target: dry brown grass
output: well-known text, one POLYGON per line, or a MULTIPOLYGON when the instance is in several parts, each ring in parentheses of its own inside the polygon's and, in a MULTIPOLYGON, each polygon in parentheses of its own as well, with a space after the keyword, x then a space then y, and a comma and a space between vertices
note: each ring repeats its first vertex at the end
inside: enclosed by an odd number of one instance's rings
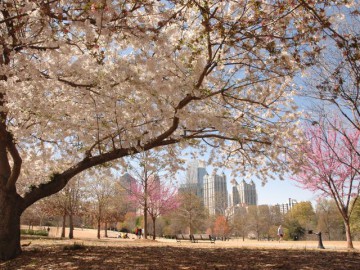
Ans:
MULTIPOLYGON (((317 241, 301 241, 295 242, 287 241, 280 243, 276 241, 248 241, 234 240, 223 242, 218 240, 215 244, 207 243, 192 243, 186 242, 178 243, 174 240, 159 239, 159 241, 110 238, 98 240, 93 237, 97 234, 90 230, 82 233, 76 229, 75 234, 76 240, 62 240, 57 238, 37 239, 23 239, 22 244, 31 242, 30 246, 24 247, 22 255, 15 259, 7 262, 0 262, 0 269, 8 270, 23 269, 49 270, 54 269, 151 269, 159 270, 164 269, 284 269, 360 269, 360 254, 358 250, 347 251, 345 242, 324 242, 325 250, 317 250, 317 241)), ((360 243, 355 241, 355 246, 360 249, 360 243)), ((112 232, 111 237, 117 236, 112 232)))

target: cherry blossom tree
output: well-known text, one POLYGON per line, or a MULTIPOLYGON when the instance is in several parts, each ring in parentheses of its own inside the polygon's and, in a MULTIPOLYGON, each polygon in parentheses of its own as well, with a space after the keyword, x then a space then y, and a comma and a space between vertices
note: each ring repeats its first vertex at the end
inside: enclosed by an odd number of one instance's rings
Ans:
POLYGON ((148 231, 148 216, 150 208, 151 198, 148 196, 152 195, 154 200, 157 195, 159 186, 157 184, 160 180, 158 175, 160 175, 164 178, 174 178, 176 171, 180 168, 179 164, 181 164, 181 158, 177 156, 175 157, 171 154, 166 154, 173 149, 165 146, 162 150, 152 150, 134 155, 125 159, 127 166, 127 172, 132 175, 133 175, 130 187, 123 186, 123 188, 128 189, 130 195, 130 199, 136 207, 140 206, 142 210, 144 223, 143 227, 144 238, 147 239, 148 231))
POLYGON ((153 241, 156 237, 156 228, 155 226, 157 218, 170 212, 171 211, 175 210, 179 207, 179 203, 176 190, 171 185, 162 183, 157 183, 157 185, 161 185, 157 188, 153 190, 156 192, 154 194, 150 194, 148 212, 152 220, 153 226, 153 241))
MULTIPOLYGON (((3 0, 0 4, 0 237, 0 259, 10 259, 20 254, 20 216, 25 209, 37 201, 60 191, 76 175, 92 167, 157 147, 172 145, 174 149, 190 144, 194 146, 209 145, 217 147, 217 157, 239 166, 265 179, 270 168, 278 172, 283 171, 281 154, 296 136, 294 105, 291 96, 291 79, 300 66, 311 64, 314 53, 313 47, 321 27, 309 11, 308 6, 316 10, 323 7, 312 1, 305 6, 305 1, 290 0, 238 1, 118 0, 80 1, 60 0, 3 0)), ((333 4, 323 0, 322 6, 333 4)), ((350 2, 339 0, 338 5, 350 2)))
POLYGON ((348 248, 353 248, 350 225, 350 218, 355 204, 359 195, 360 189, 360 157, 358 152, 360 145, 360 132, 356 129, 344 127, 338 118, 331 123, 327 123, 323 120, 317 125, 306 125, 305 136, 308 141, 308 143, 301 146, 298 152, 304 154, 301 157, 297 156, 293 163, 298 169, 294 179, 304 188, 314 192, 320 193, 320 196, 330 197, 334 200, 343 220, 345 227, 348 248))
POLYGON ((156 238, 156 220, 159 216, 164 215, 168 213, 173 210, 177 209, 179 205, 179 201, 177 195, 176 189, 171 184, 160 181, 159 177, 155 176, 150 178, 147 184, 147 190, 145 195, 145 190, 143 186, 135 182, 130 198, 135 204, 140 205, 144 209, 145 200, 146 198, 147 211, 149 215, 152 220, 153 228, 153 240, 157 239, 156 238))

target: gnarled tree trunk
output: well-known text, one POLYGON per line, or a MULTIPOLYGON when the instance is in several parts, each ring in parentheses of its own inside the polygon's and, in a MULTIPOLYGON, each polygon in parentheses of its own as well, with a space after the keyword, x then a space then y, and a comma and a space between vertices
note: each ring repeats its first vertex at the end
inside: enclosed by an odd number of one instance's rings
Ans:
POLYGON ((14 258, 20 254, 21 254, 20 237, 20 223, 21 209, 20 205, 21 203, 20 196, 14 192, 4 191, 1 187, 0 192, 0 255, 0 260, 8 260, 14 258))

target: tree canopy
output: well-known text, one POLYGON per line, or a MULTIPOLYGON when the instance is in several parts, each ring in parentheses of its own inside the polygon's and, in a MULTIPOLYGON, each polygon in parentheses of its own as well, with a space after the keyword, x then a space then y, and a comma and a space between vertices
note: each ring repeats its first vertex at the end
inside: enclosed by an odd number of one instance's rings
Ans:
POLYGON ((297 168, 297 172, 293 179, 299 183, 304 188, 318 193, 323 196, 333 198, 344 222, 346 231, 348 247, 353 249, 350 227, 350 218, 360 191, 360 180, 359 167, 360 163, 359 146, 360 133, 358 129, 348 129, 337 118, 331 123, 324 121, 315 125, 307 125, 305 132, 308 143, 302 145, 294 159, 294 164, 297 168))
MULTIPOLYGON (((292 95, 291 79, 300 68, 311 64, 317 52, 316 44, 322 25, 309 10, 321 10, 335 3, 327 1, 218 1, 171 0, 161 1, 105 0, 101 1, 39 0, 3 0, 0 5, 0 196, 0 207, 5 214, 3 220, 17 231, 18 218, 25 209, 40 199, 60 191, 72 177, 89 168, 157 147, 172 145, 174 149, 190 143, 194 146, 203 144, 216 147, 218 157, 246 169, 252 168, 254 174, 265 179, 270 168, 275 172, 282 172, 282 154, 296 136, 295 120, 296 116, 292 95)), ((14 255, 14 250, 10 248, 0 255, 3 259, 14 255)), ((350 1, 337 1, 336 5, 347 4, 350 1)), ((0 239, 9 239, 0 233, 0 239)), ((16 243, 19 237, 10 237, 16 243)), ((17 243, 16 253, 21 251, 17 243)))
POLYGON ((93 1, 3 1, 0 25, 2 30, 1 87, 1 172, 8 188, 13 187, 19 178, 37 185, 45 180, 49 182, 40 187, 33 187, 25 196, 24 207, 62 188, 70 178, 86 168, 152 148, 201 138, 210 145, 223 145, 224 155, 240 154, 233 161, 244 166, 261 164, 259 176, 270 166, 274 165, 280 149, 284 149, 293 136, 291 123, 295 116, 289 95, 289 79, 297 67, 295 59, 303 52, 299 49, 310 35, 311 24, 306 22, 307 15, 296 1, 273 3, 250 1, 199 1, 93 1))

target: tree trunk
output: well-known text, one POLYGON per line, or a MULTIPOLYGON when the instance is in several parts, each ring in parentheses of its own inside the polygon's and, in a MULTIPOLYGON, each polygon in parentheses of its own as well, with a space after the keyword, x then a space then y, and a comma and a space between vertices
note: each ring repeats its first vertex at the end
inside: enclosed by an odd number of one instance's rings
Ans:
POLYGON ((348 220, 346 220, 344 221, 346 234, 347 248, 352 249, 354 249, 352 239, 350 225, 350 221, 348 220))
POLYGON ((65 238, 65 234, 66 222, 66 211, 63 216, 62 225, 62 227, 61 238, 65 238))
POLYGON ((101 220, 102 219, 98 218, 97 223, 97 238, 100 239, 100 234, 101 224, 101 220))
POLYGON ((190 211, 189 216, 189 234, 191 235, 193 233, 192 228, 192 216, 190 211))
POLYGON ((147 227, 147 216, 148 218, 147 213, 147 204, 145 201, 144 212, 144 239, 147 239, 148 230, 147 227))
POLYGON ((19 205, 20 203, 20 197, 14 192, 5 191, 2 189, 0 189, 0 251, 0 260, 8 260, 14 258, 20 254, 21 254, 20 237, 20 219, 21 213, 19 205))
POLYGON ((107 222, 105 222, 104 227, 105 225, 104 231, 105 229, 105 237, 108 238, 107 227, 107 222))
POLYGON ((69 215, 69 239, 73 239, 74 237, 73 233, 74 229, 73 220, 73 215, 71 212, 69 215))
POLYGON ((156 219, 155 217, 152 218, 153 224, 153 240, 157 239, 156 238, 156 229, 155 225, 156 219))

